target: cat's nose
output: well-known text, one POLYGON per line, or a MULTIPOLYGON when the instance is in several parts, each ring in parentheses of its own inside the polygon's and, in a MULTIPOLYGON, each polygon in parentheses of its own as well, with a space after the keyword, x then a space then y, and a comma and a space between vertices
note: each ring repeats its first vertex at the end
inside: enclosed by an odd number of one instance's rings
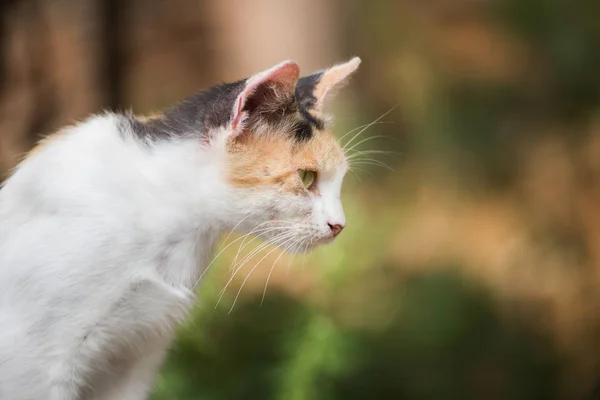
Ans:
POLYGON ((334 224, 328 223, 328 225, 330 228, 334 237, 335 237, 341 232, 344 227, 343 225, 338 224, 334 224))

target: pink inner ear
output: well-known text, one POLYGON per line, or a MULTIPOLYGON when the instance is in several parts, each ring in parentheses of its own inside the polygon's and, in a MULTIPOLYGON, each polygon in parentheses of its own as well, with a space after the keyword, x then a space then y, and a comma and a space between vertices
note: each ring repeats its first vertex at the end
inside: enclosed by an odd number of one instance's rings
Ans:
POLYGON ((288 91, 293 94, 299 75, 299 66, 295 63, 291 61, 285 61, 269 69, 259 73, 248 79, 245 87, 236 100, 233 108, 232 129, 232 134, 237 135, 241 133, 243 129, 244 122, 247 116, 245 111, 243 110, 247 100, 255 91, 258 87, 264 84, 273 84, 279 86, 284 91, 288 91))

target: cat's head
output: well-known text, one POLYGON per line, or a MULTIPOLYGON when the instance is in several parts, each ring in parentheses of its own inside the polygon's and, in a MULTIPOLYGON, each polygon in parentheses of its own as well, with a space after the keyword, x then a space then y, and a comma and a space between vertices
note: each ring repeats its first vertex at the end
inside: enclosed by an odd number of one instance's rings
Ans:
POLYGON ((342 148, 330 130, 324 108, 327 98, 359 67, 360 59, 356 58, 300 79, 298 65, 288 60, 240 82, 241 89, 235 98, 228 123, 223 131, 224 169, 226 180, 235 194, 237 206, 243 211, 237 230, 258 235, 290 251, 299 252, 310 251, 320 244, 331 242, 345 227, 346 221, 340 196, 343 179, 348 169, 348 163, 342 148))

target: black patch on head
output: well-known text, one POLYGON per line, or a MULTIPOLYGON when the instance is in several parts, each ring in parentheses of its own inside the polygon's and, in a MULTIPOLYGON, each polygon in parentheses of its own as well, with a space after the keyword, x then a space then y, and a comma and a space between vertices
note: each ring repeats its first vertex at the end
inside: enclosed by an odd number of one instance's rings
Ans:
POLYGON ((276 128, 282 119, 292 118, 295 122, 292 128, 291 134, 295 140, 301 142, 309 140, 313 135, 313 128, 315 119, 309 114, 304 112, 300 107, 294 95, 287 99, 280 99, 276 102, 269 101, 270 94, 266 91, 262 93, 258 92, 252 98, 248 99, 247 103, 244 109, 252 115, 248 122, 249 129, 251 130, 254 123, 258 125, 265 123, 276 128), (262 98, 258 105, 256 102, 256 98, 262 98))
POLYGON ((207 139, 208 132, 212 129, 226 125, 230 120, 235 100, 244 87, 246 79, 231 83, 224 83, 194 94, 168 110, 162 116, 143 121, 134 118, 130 122, 132 130, 138 137, 152 141, 177 137, 195 136, 203 139, 207 139))
MULTIPOLYGON (((145 142, 153 142, 178 138, 197 138, 201 140, 209 140, 208 134, 211 130, 225 126, 230 122, 235 101, 244 88, 246 83, 245 79, 231 83, 224 83, 193 94, 158 117, 145 120, 136 119, 134 115, 126 115, 124 121, 137 137, 145 142)), ((251 130, 253 123, 265 123, 274 126, 284 118, 296 113, 299 117, 291 133, 296 141, 303 142, 312 138, 314 128, 323 130, 324 122, 312 115, 310 111, 314 106, 316 99, 313 94, 314 88, 321 78, 322 73, 317 73, 312 75, 299 79, 294 96, 279 103, 271 101, 277 97, 270 96, 272 88, 266 85, 258 88, 245 105, 244 109, 250 116, 248 123, 251 130)))
POLYGON ((307 141, 311 139, 313 135, 313 127, 310 121, 305 119, 301 119, 295 126, 293 132, 294 137, 298 142, 302 142, 307 141))
POLYGON ((311 125, 320 130, 324 129, 324 121, 320 120, 310 113, 310 110, 314 108, 317 100, 314 94, 314 89, 320 81, 323 75, 323 72, 318 72, 311 75, 303 77, 299 79, 295 90, 296 101, 298 105, 300 113, 304 119, 308 121, 311 125))
POLYGON ((318 72, 308 76, 303 77, 299 79, 296 86, 295 93, 296 100, 298 104, 301 109, 309 110, 313 108, 317 100, 314 95, 314 90, 317 85, 320 81, 323 75, 323 72, 318 72))
POLYGON ((308 109, 303 108, 299 108, 299 111, 303 118, 308 121, 311 125, 320 130, 324 129, 324 121, 321 120, 313 116, 308 110, 308 109))

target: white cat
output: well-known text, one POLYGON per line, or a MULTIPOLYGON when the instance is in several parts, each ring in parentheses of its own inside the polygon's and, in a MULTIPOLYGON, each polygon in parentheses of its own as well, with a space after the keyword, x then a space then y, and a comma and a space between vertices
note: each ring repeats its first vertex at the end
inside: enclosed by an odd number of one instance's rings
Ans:
POLYGON ((157 369, 163 360, 177 324, 184 319, 195 299, 194 289, 222 234, 232 229, 254 233, 290 251, 306 251, 332 240, 346 225, 339 194, 348 163, 342 149, 326 127, 322 107, 327 94, 356 70, 361 60, 357 59, 299 79, 298 64, 288 61, 244 80, 214 87, 194 95, 157 117, 145 118, 109 113, 91 118, 44 139, 18 167, 0 189, 0 400, 142 399, 148 396, 157 369))

